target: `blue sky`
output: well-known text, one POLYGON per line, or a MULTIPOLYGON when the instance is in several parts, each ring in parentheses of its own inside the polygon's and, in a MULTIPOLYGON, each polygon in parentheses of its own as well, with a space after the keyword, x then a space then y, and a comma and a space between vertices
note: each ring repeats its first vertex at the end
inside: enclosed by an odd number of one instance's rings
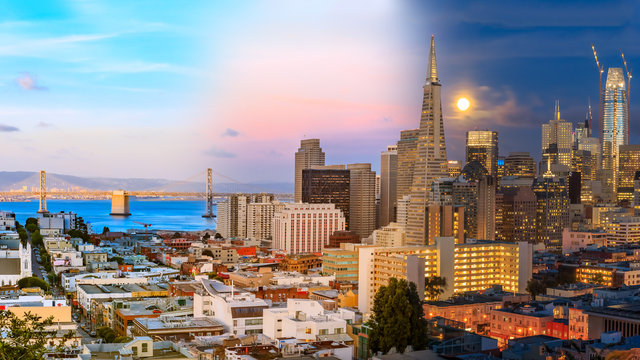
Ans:
MULTIPOLYGON (((320 137, 328 163, 379 162, 380 152, 398 140, 400 130, 418 127, 429 34, 435 34, 441 81, 449 158, 462 159, 464 152, 464 132, 474 128, 499 130, 501 153, 529 151, 539 157, 540 125, 552 116, 554 100, 559 98, 563 117, 574 122, 582 120, 590 96, 597 115, 597 75, 589 43, 594 41, 605 66, 621 66, 618 49, 623 49, 632 68, 640 58, 638 2, 563 2, 434 1, 384 0, 347 2, 343 1, 267 1, 21 1, 0 3, 0 139, 12 156, 3 158, 3 170, 39 170, 85 176, 189 178, 209 167, 244 182, 293 181, 293 155, 302 137, 320 137), (454 100, 463 95, 473 99, 469 113, 457 113, 454 100)), ((632 143, 640 140, 636 106, 632 106, 632 143)))

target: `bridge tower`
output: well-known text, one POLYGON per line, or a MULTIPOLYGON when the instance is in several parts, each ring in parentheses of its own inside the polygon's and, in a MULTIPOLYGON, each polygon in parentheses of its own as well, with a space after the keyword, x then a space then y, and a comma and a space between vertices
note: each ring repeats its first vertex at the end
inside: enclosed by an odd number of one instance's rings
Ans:
POLYGON ((208 167, 207 172, 206 195, 206 213, 201 217, 208 218, 215 218, 216 216, 213 212, 213 194, 212 173, 212 169, 208 167))
POLYGON ((46 173, 43 169, 41 172, 40 170, 40 182, 39 203, 39 209, 37 213, 42 213, 40 214, 48 213, 46 201, 47 194, 46 183, 46 173))

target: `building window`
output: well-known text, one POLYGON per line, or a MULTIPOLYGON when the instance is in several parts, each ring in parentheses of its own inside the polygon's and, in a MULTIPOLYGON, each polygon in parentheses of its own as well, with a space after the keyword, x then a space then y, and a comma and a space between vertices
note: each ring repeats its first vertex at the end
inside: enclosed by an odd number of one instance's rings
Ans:
POLYGON ((146 353, 148 350, 148 343, 142 343, 142 353, 146 353))

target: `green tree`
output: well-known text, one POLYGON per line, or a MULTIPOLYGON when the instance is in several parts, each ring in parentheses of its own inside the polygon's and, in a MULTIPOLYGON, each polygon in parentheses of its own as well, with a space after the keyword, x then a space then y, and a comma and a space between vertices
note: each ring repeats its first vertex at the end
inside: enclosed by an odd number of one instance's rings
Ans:
POLYGON ((76 229, 72 229, 67 231, 67 233, 70 237, 75 238, 81 238, 86 243, 90 242, 91 239, 89 235, 86 231, 86 228, 84 231, 76 229))
MULTIPOLYGON (((0 360, 37 360, 42 359, 47 351, 47 345, 56 335, 56 331, 47 331, 46 329, 54 324, 53 317, 43 320, 42 318, 28 312, 21 317, 16 316, 12 311, 0 311, 0 328, 3 329, 3 336, 0 337, 0 360)), ((68 331, 58 343, 63 344, 73 337, 73 333, 68 331)), ((61 352, 65 350, 63 345, 58 345, 53 350, 57 352, 61 352)))
POLYGON ((447 286, 445 277, 434 276, 429 277, 425 278, 425 289, 428 299, 433 300, 437 300, 442 293, 444 293, 444 288, 447 286))
POLYGON ((27 227, 25 227, 28 232, 32 233, 39 229, 37 224, 30 223, 25 226, 27 227))
POLYGON ((533 299, 537 295, 545 293, 546 289, 546 287, 544 283, 538 280, 534 279, 530 279, 527 284, 526 291, 530 294, 533 299))
POLYGON ((115 256, 110 259, 111 261, 115 261, 119 264, 117 265, 123 265, 124 263, 124 258, 117 256, 115 256))
POLYGON ((416 350, 425 348, 427 341, 426 333, 427 329, 422 307, 415 284, 402 279, 390 278, 388 286, 382 286, 375 295, 373 307, 373 315, 369 323, 371 330, 369 342, 370 348, 373 352, 381 351, 386 354, 393 346, 402 353, 409 344, 416 350))
POLYGON ((210 235, 209 233, 205 233, 205 235, 203 235, 202 240, 204 241, 209 240, 211 236, 210 235))
POLYGON ((214 239, 221 239, 224 237, 219 233, 217 231, 214 237, 214 239))
POLYGON ((26 219, 25 226, 32 224, 36 225, 36 226, 38 225, 38 221, 37 219, 33 217, 30 217, 26 219))
POLYGON ((49 289, 49 285, 43 280, 37 277, 26 277, 21 279, 20 279, 17 284, 20 289, 32 287, 39 287, 45 291, 49 289))
POLYGON ((117 333, 111 328, 106 326, 100 328, 96 331, 97 335, 103 339, 105 343, 121 343, 130 341, 131 339, 125 336, 118 336, 117 333))
POLYGON ((43 241, 43 237, 38 229, 31 234, 31 241, 34 246, 42 246, 44 245, 43 241))
POLYGON ((28 235, 24 228, 21 228, 17 230, 20 240, 24 243, 26 243, 27 238, 28 240, 28 235))

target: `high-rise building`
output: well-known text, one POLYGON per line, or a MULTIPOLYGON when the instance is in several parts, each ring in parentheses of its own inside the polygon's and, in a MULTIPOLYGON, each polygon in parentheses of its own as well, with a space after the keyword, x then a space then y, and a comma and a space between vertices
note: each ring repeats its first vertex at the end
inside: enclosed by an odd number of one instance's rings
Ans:
POLYGON ((248 238, 248 205, 251 203, 271 203, 274 197, 273 194, 259 193, 261 194, 233 194, 228 196, 226 201, 222 202, 217 205, 218 218, 217 225, 217 231, 225 238, 248 238))
POLYGON ((455 205, 464 207, 464 227, 463 235, 464 239, 478 239, 478 213, 479 209, 478 192, 478 181, 473 179, 468 180, 459 178, 452 183, 452 203, 455 205))
POLYGON ((578 150, 588 151, 590 154, 590 173, 585 178, 583 173, 584 178, 592 181, 596 180, 598 171, 601 167, 601 148, 599 139, 591 137, 587 137, 579 140, 578 145, 578 150))
POLYGON ((547 249, 553 251, 561 251, 562 247, 562 233, 564 228, 570 226, 569 209, 569 202, 568 185, 566 179, 550 175, 547 175, 542 177, 538 177, 533 184, 533 190, 536 195, 537 202, 536 211, 536 242, 545 244, 547 249))
POLYGON ((371 164, 365 163, 358 163, 356 164, 348 164, 347 168, 350 173, 350 199, 349 222, 349 229, 364 238, 367 238, 375 230, 376 226, 375 185, 376 177, 376 173, 371 170, 371 164))
POLYGON ((416 244, 427 244, 427 215, 428 195, 431 184, 434 180, 448 175, 446 148, 441 99, 441 85, 438 78, 434 38, 432 35, 427 78, 425 83, 417 149, 417 156, 413 170, 413 175, 407 227, 407 243, 416 244))
POLYGON ((263 240, 272 238, 272 226, 274 214, 284 208, 284 204, 279 202, 257 202, 247 204, 247 238, 255 240, 263 240))
POLYGON ((396 207, 397 197, 396 193, 398 174, 398 156, 397 145, 393 146, 388 146, 387 151, 382 152, 381 157, 380 191, 380 208, 378 226, 384 226, 391 222, 395 222, 396 207))
POLYGON ((534 243, 536 238, 535 223, 536 225, 536 207, 537 202, 536 195, 530 187, 509 187, 501 189, 500 201, 501 209, 500 211, 501 215, 500 228, 498 232, 498 236, 500 240, 511 242, 524 241, 534 243))
POLYGON ((397 204, 396 221, 398 224, 406 229, 408 221, 408 215, 410 200, 410 195, 406 195, 398 199, 397 204))
POLYGON ((462 169, 462 162, 459 160, 449 160, 447 164, 448 170, 448 176, 454 178, 458 177, 459 176, 462 169))
POLYGON ((300 147, 295 154, 295 173, 294 196, 294 202, 302 202, 302 170, 310 168, 313 166, 325 166, 325 155, 320 146, 320 139, 303 139, 301 143, 300 147))
POLYGON ((504 176, 514 176, 522 178, 528 178, 532 179, 536 177, 536 163, 535 161, 528 152, 512 152, 504 159, 504 176))
MULTIPOLYGON (((496 232, 496 198, 497 183, 496 178, 491 176, 486 176, 477 181, 477 207, 475 219, 476 227, 476 232, 475 236, 479 239, 490 240, 495 240, 496 232)), ((465 219, 470 216, 465 214, 465 219)), ((470 224, 468 220, 466 224, 470 224)))
POLYGON ((619 148, 619 159, 617 197, 618 201, 622 201, 625 200, 630 202, 633 200, 634 188, 634 180, 636 172, 640 170, 640 145, 621 145, 619 148))
POLYGON ((398 200, 411 193, 411 189, 415 162, 417 158, 417 148, 419 133, 419 129, 401 131, 400 138, 397 144, 397 152, 398 156, 397 161, 397 175, 396 196, 398 200))
POLYGON ((402 247, 406 245, 406 236, 404 228, 396 223, 390 223, 390 224, 374 231, 373 241, 376 246, 389 247, 402 247))
POLYGON ((345 229, 345 220, 341 210, 337 209, 334 204, 315 204, 295 203, 293 204, 286 204, 285 207, 275 214, 273 220, 273 248, 282 250, 288 254, 316 252, 321 252, 329 240, 329 236, 335 232, 345 229))
POLYGON ((629 144, 629 120, 628 93, 622 68, 609 68, 608 72, 602 100, 603 102, 602 106, 601 133, 602 165, 604 174, 603 179, 603 192, 608 193, 612 200, 615 200, 615 193, 617 189, 619 162, 619 146, 629 144))
POLYGON ((498 131, 478 130, 473 131, 468 131, 466 135, 466 162, 469 163, 473 161, 476 161, 483 165, 491 177, 497 175, 498 145, 498 131))
POLYGON ((455 238, 455 243, 464 243, 465 225, 465 206, 429 204, 426 208, 426 224, 425 229, 426 237, 425 241, 427 245, 432 245, 437 237, 448 237, 450 236, 455 238))
POLYGON ((350 222, 350 203, 351 205, 350 171, 345 169, 345 165, 331 165, 329 166, 316 166, 302 171, 302 202, 312 204, 335 204, 336 208, 342 211, 345 219, 345 227, 349 230, 350 222))
POLYGON ((556 105, 554 114, 554 118, 547 123, 542 125, 542 152, 545 153, 554 152, 556 155, 556 159, 551 163, 565 165, 569 169, 571 165, 571 158, 573 142, 572 129, 572 123, 560 118, 559 102, 556 101, 556 105), (555 147, 551 147, 555 144, 555 147))

